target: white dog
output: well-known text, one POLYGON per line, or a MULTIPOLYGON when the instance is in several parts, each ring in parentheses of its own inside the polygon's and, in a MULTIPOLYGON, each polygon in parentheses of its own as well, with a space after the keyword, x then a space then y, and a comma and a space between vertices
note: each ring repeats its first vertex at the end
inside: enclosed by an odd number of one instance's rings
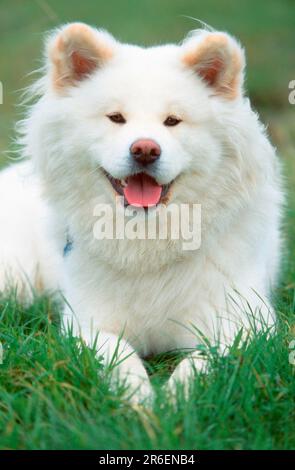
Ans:
MULTIPOLYGON (((140 357, 178 349, 191 349, 191 354, 179 364, 169 380, 168 387, 172 392, 180 379, 186 385, 192 373, 204 367, 204 359, 194 351, 204 337, 224 351, 243 327, 244 335, 275 324, 275 315, 269 303, 270 290, 277 277, 281 250, 280 235, 280 214, 283 197, 280 181, 280 166, 272 146, 243 92, 244 53, 237 41, 223 32, 194 31, 182 44, 147 48, 118 43, 110 34, 79 23, 64 26, 49 37, 46 48, 46 63, 44 75, 33 87, 34 102, 21 126, 21 142, 26 162, 4 170, 0 175, 1 204, 0 211, 1 289, 12 279, 21 292, 27 281, 39 289, 62 289, 68 304, 64 313, 64 324, 72 323, 75 333, 91 345, 98 332, 98 348, 108 364, 117 353, 121 362, 115 369, 125 381, 135 402, 151 395, 151 385, 140 357), (124 197, 125 203, 139 207, 202 204, 202 242, 199 250, 183 250, 183 238, 149 239, 98 239, 94 236, 95 208, 98 202, 114 208, 117 194, 124 197)), ((144 210, 141 224, 149 217, 144 210)))

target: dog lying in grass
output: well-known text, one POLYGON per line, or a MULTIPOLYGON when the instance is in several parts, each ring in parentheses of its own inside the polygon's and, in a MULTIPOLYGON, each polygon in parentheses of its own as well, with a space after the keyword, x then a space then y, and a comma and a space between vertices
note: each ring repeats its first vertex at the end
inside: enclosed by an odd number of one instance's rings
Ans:
POLYGON ((192 32, 182 44, 144 48, 118 42, 108 33, 79 23, 64 25, 47 38, 43 76, 30 88, 34 101, 19 128, 24 162, 4 170, 0 177, 1 202, 1 289, 13 282, 22 297, 32 285, 36 290, 55 291, 61 290, 65 299, 63 325, 90 345, 95 345, 107 364, 117 362, 113 370, 114 382, 124 380, 131 400, 138 402, 152 397, 152 388, 141 357, 172 350, 187 350, 190 354, 176 367, 166 387, 173 394, 178 381, 187 386, 193 373, 206 369, 206 358, 197 347, 202 343, 217 345, 222 353, 232 344, 238 333, 245 337, 262 328, 272 329, 275 324, 275 315, 269 300, 271 289, 277 278, 281 252, 280 231, 280 214, 283 197, 279 162, 263 128, 243 92, 244 52, 238 42, 227 33, 202 30, 192 32), (187 211, 185 220, 193 231, 201 230, 201 243, 193 249, 187 249, 182 231, 177 238, 167 229, 167 237, 159 237, 161 225, 160 216, 165 209, 186 207, 190 210, 195 204, 201 207, 201 227, 193 227, 187 211), (103 222, 116 226, 119 218, 135 210, 137 230, 150 219, 156 221, 155 237, 95 236, 97 207, 107 207, 103 222))

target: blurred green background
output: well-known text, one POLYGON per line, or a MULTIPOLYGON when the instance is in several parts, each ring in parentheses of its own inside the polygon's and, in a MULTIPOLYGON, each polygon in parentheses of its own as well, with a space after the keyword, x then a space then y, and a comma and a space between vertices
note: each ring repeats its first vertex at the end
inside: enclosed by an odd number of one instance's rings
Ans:
POLYGON ((0 109, 0 153, 7 149, 9 140, 13 135, 13 124, 17 114, 16 103, 20 100, 17 91, 30 83, 29 72, 39 67, 44 32, 64 22, 79 20, 108 29, 122 41, 133 42, 145 45, 157 44, 162 42, 179 41, 192 29, 199 27, 199 23, 188 17, 198 18, 218 29, 225 30, 237 36, 246 48, 248 66, 246 86, 254 104, 267 115, 276 140, 285 147, 290 143, 279 141, 287 138, 277 119, 277 114, 281 114, 282 122, 289 128, 294 118, 295 108, 288 103, 288 84, 295 76, 295 0, 289 0, 162 0, 71 0, 0 0, 0 77, 4 90, 4 102, 0 109), (274 120, 271 114, 276 114, 274 120))
POLYGON ((22 109, 16 105, 20 102, 20 90, 32 82, 31 71, 37 69, 41 64, 44 33, 62 23, 73 21, 83 21, 109 30, 120 40, 145 45, 149 45, 172 41, 179 41, 192 29, 200 27, 200 23, 192 18, 202 20, 217 29, 228 31, 237 37, 246 48, 247 62, 246 90, 266 125, 271 138, 284 162, 289 186, 289 225, 294 225, 295 191, 295 106, 289 103, 289 82, 295 79, 295 0, 287 0, 123 0, 0 0, 0 80, 3 86, 4 101, 0 108, 0 165, 7 161, 7 152, 12 146, 15 122, 22 115, 22 109))
MULTIPOLYGON (((287 0, 124 0, 0 0, 0 78, 3 88, 3 103, 0 107, 0 164, 7 162, 7 150, 11 149, 14 135, 14 126, 17 119, 21 117, 23 110, 16 105, 20 102, 20 91, 33 81, 29 73, 38 68, 41 64, 44 33, 62 23, 73 21, 83 21, 107 29, 122 41, 148 45, 182 40, 189 30, 200 27, 200 23, 194 19, 202 20, 217 29, 228 31, 239 39, 246 49, 247 62, 246 89, 254 106, 258 109, 272 139, 284 161, 289 187, 289 212, 293 217, 295 204, 295 106, 289 103, 289 82, 295 79, 295 0, 287 0)), ((287 218, 293 224, 294 218, 287 218)))
MULTIPOLYGON (((49 30, 63 23, 73 21, 83 21, 107 29, 122 41, 148 45, 181 40, 192 29, 200 27, 200 23, 192 18, 204 21, 216 29, 225 30, 236 36, 245 47, 247 59, 246 90, 266 125, 272 141, 278 148, 279 154, 284 160, 289 189, 289 225, 295 225, 295 106, 289 103, 289 82, 295 79, 295 0, 126 0, 0 0, 0 80, 3 86, 4 101, 0 108, 0 164, 7 162, 8 150, 12 148, 15 121, 22 116, 22 109, 16 105, 20 102, 20 90, 32 83, 30 72, 40 67, 41 63, 44 33, 49 30)), ((293 248, 295 253, 295 234, 293 248)))

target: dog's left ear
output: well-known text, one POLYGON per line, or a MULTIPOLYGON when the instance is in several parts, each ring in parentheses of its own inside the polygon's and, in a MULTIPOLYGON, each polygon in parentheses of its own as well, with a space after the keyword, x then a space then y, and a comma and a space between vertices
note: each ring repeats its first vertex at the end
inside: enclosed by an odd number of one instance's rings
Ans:
POLYGON ((83 23, 71 23, 61 28, 51 35, 47 42, 47 57, 49 60, 49 71, 52 84, 55 91, 61 92, 70 86, 74 86, 91 75, 94 71, 103 66, 106 62, 112 58, 117 44, 114 38, 106 32, 95 29, 83 23))
POLYGON ((238 97, 242 94, 243 78, 243 73, 245 65, 245 56, 242 48, 235 39, 226 33, 202 31, 194 34, 184 42, 183 47, 182 60, 186 67, 193 68, 196 72, 203 80, 208 87, 210 87, 215 95, 220 95, 228 99, 234 99, 238 97))

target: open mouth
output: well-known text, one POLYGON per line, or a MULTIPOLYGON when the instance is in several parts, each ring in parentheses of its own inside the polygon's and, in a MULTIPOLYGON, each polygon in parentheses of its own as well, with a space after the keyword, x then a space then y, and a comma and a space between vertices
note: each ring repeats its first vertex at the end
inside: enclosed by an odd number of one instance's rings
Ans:
POLYGON ((155 179, 145 173, 139 173, 120 180, 114 178, 109 174, 106 171, 105 174, 114 189, 118 195, 124 196, 124 201, 125 205, 129 205, 146 208, 156 206, 161 203, 166 203, 168 195, 172 182, 164 185, 159 185, 155 179))

